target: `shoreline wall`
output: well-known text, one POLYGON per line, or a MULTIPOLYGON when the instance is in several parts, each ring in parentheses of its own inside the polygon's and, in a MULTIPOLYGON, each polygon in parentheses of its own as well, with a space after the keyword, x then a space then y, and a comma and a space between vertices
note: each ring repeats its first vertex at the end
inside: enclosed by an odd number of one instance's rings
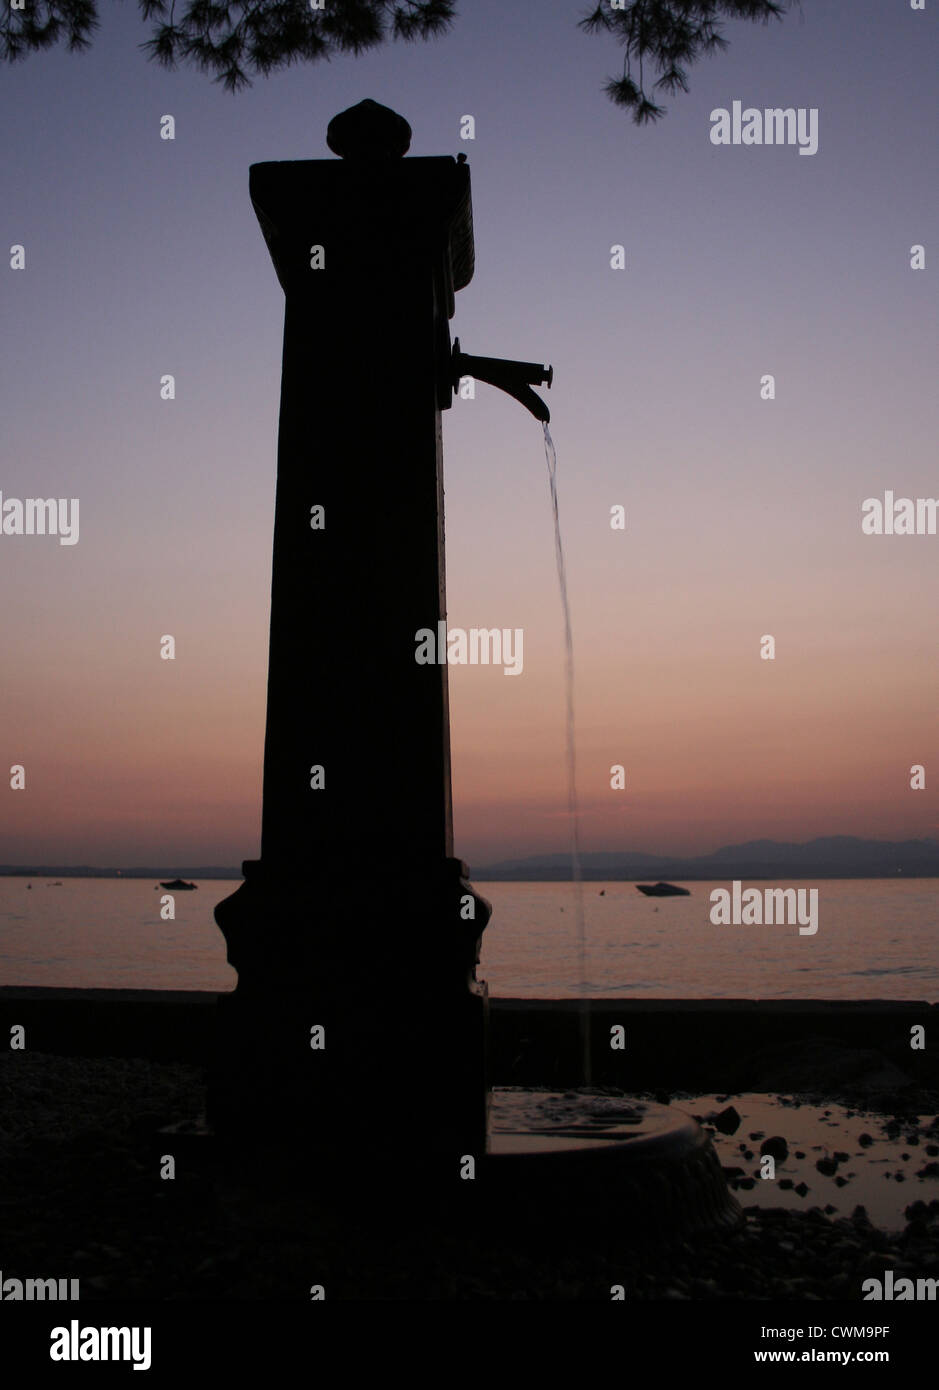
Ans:
MULTIPOLYGON (((808 1086, 836 1059, 845 1072, 848 1052, 867 1059, 858 1069, 876 1075, 877 1053, 891 1066, 928 1085, 939 1085, 939 1005, 906 1001, 740 1000, 638 999, 628 998, 589 1000, 594 1084, 637 1090, 657 1089, 710 1090, 766 1089, 775 1059, 783 1065, 778 1086, 794 1090, 803 1072, 808 1086), (910 1048, 911 1028, 925 1026, 926 1049, 910 1048), (618 1024, 625 1030, 625 1048, 613 1050, 610 1031, 618 1024)), ((0 1043, 15 1024, 24 1025, 28 1051, 80 1057, 134 1057, 204 1066, 211 1060, 218 995, 210 992, 108 989, 64 989, 8 986, 0 988, 0 1043)), ((580 1001, 497 998, 490 1000, 490 1079, 492 1085, 571 1086, 579 1084, 580 1001)), ((891 1085, 889 1070, 884 1075, 883 1087, 891 1085)))

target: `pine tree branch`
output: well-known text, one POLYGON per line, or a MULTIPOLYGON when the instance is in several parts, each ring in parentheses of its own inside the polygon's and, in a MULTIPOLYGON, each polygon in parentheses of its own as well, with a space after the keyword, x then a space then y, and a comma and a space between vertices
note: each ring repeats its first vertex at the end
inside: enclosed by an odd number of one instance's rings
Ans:
POLYGON ((645 88, 645 62, 658 74, 651 89, 672 92, 689 90, 686 68, 700 58, 729 46, 718 26, 719 18, 767 22, 784 18, 789 0, 628 0, 623 9, 611 9, 608 0, 603 1, 579 20, 579 27, 587 33, 613 32, 625 51, 623 77, 606 81, 605 92, 617 105, 630 110, 636 125, 658 120, 668 109, 653 102, 645 88), (639 83, 631 80, 630 58, 638 59, 639 83))
MULTIPOLYGON (((456 17, 456 0, 326 0, 322 9, 312 9, 313 0, 177 0, 160 0, 136 0, 143 20, 153 24, 151 35, 141 46, 151 59, 169 68, 185 61, 208 73, 232 92, 250 84, 251 76, 268 74, 296 62, 328 59, 335 53, 361 54, 390 40, 427 40, 448 31, 456 17)), ((784 17, 791 0, 627 0, 622 9, 612 9, 610 0, 600 0, 577 23, 585 33, 612 33, 624 50, 623 76, 606 82, 605 93, 639 124, 659 119, 667 109, 655 103, 645 88, 646 72, 651 72, 652 92, 688 91, 687 69, 699 58, 727 47, 719 21, 736 19, 763 22, 784 17), (638 83, 632 77, 634 59, 638 68, 638 83)), ((10 10, 8 0, 0 0, 0 61, 13 62, 64 40, 70 50, 86 49, 99 25, 97 0, 28 0, 24 10, 10 10)))

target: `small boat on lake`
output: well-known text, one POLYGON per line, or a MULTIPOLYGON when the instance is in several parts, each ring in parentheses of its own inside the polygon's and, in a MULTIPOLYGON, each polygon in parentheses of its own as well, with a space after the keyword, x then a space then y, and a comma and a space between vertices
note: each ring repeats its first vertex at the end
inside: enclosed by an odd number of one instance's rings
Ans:
POLYGON ((682 887, 663 882, 659 882, 654 885, 636 884, 637 889, 646 896, 660 897, 671 896, 689 896, 691 891, 682 887))
POLYGON ((161 881, 159 886, 166 889, 181 891, 189 891, 196 890, 198 885, 184 881, 178 878, 174 880, 165 882, 161 881))

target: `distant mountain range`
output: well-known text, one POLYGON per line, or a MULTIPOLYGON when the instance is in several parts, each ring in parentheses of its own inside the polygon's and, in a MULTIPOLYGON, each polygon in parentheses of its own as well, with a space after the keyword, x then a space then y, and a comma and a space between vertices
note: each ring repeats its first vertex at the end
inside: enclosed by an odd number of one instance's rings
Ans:
POLYGON ((241 869, 233 867, 164 865, 157 867, 142 866, 127 868, 99 867, 82 865, 50 866, 22 866, 0 865, 0 876, 21 876, 39 879, 74 877, 87 878, 113 878, 169 880, 174 878, 195 879, 217 879, 240 880, 242 876, 241 869))
MULTIPOLYGON (((582 854, 582 875, 587 880, 696 880, 811 878, 939 877, 939 840, 927 839, 894 842, 839 836, 818 838, 802 844, 760 840, 720 848, 707 855, 691 857, 658 856, 644 852, 598 852, 582 854)), ((196 866, 175 864, 117 869, 91 866, 0 866, 0 876, 23 876, 39 879, 81 877, 206 880, 211 879, 240 880, 242 870, 233 866, 196 866)), ((475 881, 563 881, 571 879, 569 854, 558 853, 506 860, 471 870, 475 881)))
MULTIPOLYGON (((706 855, 689 857, 660 856, 642 852, 585 853, 581 857, 582 877, 589 880, 695 879, 704 880, 811 878, 939 877, 939 840, 928 839, 893 842, 836 836, 819 838, 801 844, 759 840, 724 847, 706 855)), ((570 854, 551 854, 504 861, 472 870, 473 881, 561 881, 571 879, 570 854)))

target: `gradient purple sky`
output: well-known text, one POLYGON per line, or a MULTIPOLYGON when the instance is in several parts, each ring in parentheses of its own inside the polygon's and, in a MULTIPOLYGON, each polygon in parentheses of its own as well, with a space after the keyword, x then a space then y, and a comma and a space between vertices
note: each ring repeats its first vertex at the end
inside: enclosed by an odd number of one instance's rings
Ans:
MULTIPOLYGON (((622 60, 613 40, 579 33, 577 0, 467 0, 449 37, 282 72, 234 98, 193 70, 168 73, 145 60, 137 6, 102 0, 103 28, 88 54, 39 54, 0 74, 3 249, 24 242, 28 269, 0 274, 3 496, 79 496, 81 542, 0 536, 3 665, 0 680, 0 765, 26 764, 28 791, 1 793, 0 862, 236 864, 258 852, 272 518, 283 299, 247 195, 252 161, 326 157, 325 126, 334 113, 369 95, 409 118, 415 155, 467 152, 472 170, 477 266, 451 326, 467 352, 553 362, 552 407, 574 624, 584 849, 701 852, 738 839, 843 833, 899 838, 937 835, 936 537, 863 537, 860 504, 870 495, 936 496, 936 8, 913 13, 905 0, 807 0, 779 25, 729 24, 730 50, 691 69, 691 88, 656 126, 638 129, 600 90, 622 60), (819 152, 711 146, 709 113, 732 104, 819 108, 819 152), (910 764, 927 765, 927 791, 909 790, 910 764), (610 244, 626 244, 628 270, 609 269, 610 244), (160 634, 175 634, 177 661, 159 661, 160 634), (610 764, 626 765, 627 791, 609 790, 610 764), (926 244, 927 270, 909 270, 911 244, 926 244), (176 116, 176 142, 159 140, 161 114, 176 116), (176 375, 176 402, 159 400, 159 378, 176 375), (776 375, 777 400, 760 401, 761 374, 776 375), (609 529, 612 504, 627 507, 626 533, 609 529), (759 660, 761 634, 776 636, 776 661, 759 660), (476 116, 476 141, 458 139, 462 114, 476 116)), ((449 624, 524 628, 524 675, 460 666, 450 670, 456 848, 472 865, 566 846, 562 632, 540 428, 513 402, 483 385, 445 414, 449 624)))

